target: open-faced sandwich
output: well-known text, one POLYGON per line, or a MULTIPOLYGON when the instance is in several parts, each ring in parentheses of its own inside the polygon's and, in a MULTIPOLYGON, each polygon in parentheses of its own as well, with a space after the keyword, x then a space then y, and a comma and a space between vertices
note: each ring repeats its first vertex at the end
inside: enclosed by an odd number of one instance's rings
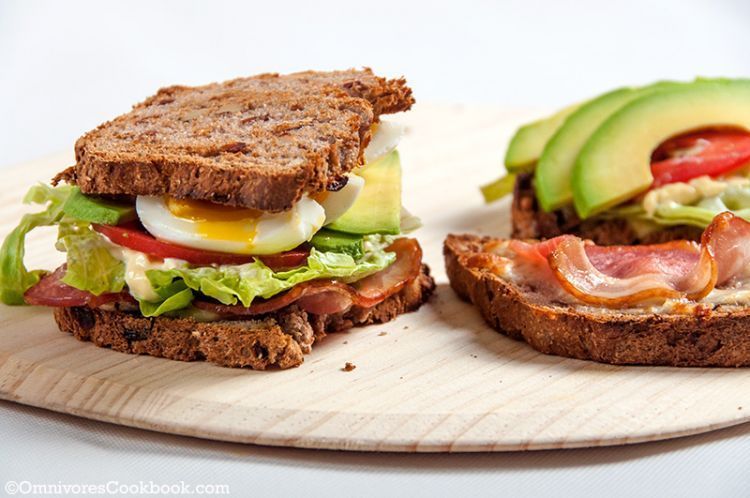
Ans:
POLYGON ((399 314, 419 308, 435 288, 416 240, 402 235, 419 224, 401 205, 401 167, 396 147, 404 128, 379 116, 408 110, 415 100, 403 79, 387 80, 366 71, 305 72, 286 75, 268 74, 198 87, 175 86, 162 89, 127 113, 82 136, 75 145, 76 163, 55 177, 52 185, 37 185, 30 190, 25 201, 45 205, 44 211, 24 216, 19 225, 5 240, 0 255, 0 296, 4 303, 51 306, 59 328, 81 339, 120 351, 183 360, 207 360, 224 366, 261 368, 299 366, 315 341, 333 331, 392 319, 399 314), (66 263, 52 272, 26 269, 23 260, 26 233, 41 225, 58 227, 57 249, 66 252, 66 263))
POLYGON ((700 79, 689 83, 661 82, 638 88, 622 88, 565 109, 553 116, 521 127, 510 142, 505 159, 508 175, 482 188, 487 200, 494 200, 512 192, 512 236, 519 238, 549 238, 565 233, 573 233, 605 245, 659 242, 676 239, 696 239, 719 212, 731 211, 742 217, 750 217, 750 80, 700 79))
POLYGON ((658 244, 634 246, 600 246, 574 235, 563 235, 544 241, 501 239, 468 235, 452 235, 447 238, 444 248, 448 277, 454 290, 479 308, 486 321, 497 330, 514 338, 524 340, 543 353, 617 364, 639 364, 685 366, 750 366, 750 223, 726 211, 715 217, 703 233, 700 242, 679 240, 658 244))
POLYGON ((619 89, 565 109, 548 118, 521 127, 512 139, 505 158, 507 175, 482 189, 489 202, 512 192, 512 239, 483 238, 470 235, 450 235, 443 246, 449 279, 457 293, 477 305, 488 322, 501 332, 526 341, 541 352, 611 363, 689 366, 750 366, 750 222, 750 155, 750 80, 700 79, 689 83, 661 82, 644 87, 619 89))

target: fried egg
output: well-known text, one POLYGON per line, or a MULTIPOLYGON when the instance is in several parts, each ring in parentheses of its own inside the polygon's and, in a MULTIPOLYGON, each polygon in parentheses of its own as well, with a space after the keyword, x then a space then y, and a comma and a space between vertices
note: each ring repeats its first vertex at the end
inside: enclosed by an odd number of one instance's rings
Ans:
POLYGON ((317 194, 313 197, 324 207, 326 217, 324 225, 328 225, 343 215, 352 206, 362 190, 365 182, 364 178, 353 174, 349 174, 347 184, 339 190, 334 192, 326 191, 317 194))
MULTIPOLYGON (((338 219, 352 206, 364 187, 364 178, 350 173, 346 186, 336 192, 326 191, 310 197, 305 195, 288 211, 280 213, 270 213, 249 209, 226 206, 204 201, 189 200, 155 196, 138 196, 136 202, 136 211, 141 222, 148 232, 158 239, 193 248, 239 254, 269 255, 290 250, 309 240, 322 227, 338 219)), ((387 121, 381 121, 373 127, 372 138, 364 153, 366 164, 371 163, 395 149, 404 133, 405 126, 387 121)))
POLYGON ((250 209, 230 207, 203 201, 176 199, 167 197, 139 196, 136 201, 136 211, 141 222, 148 232, 158 239, 193 248, 239 254, 274 254, 292 249, 308 240, 322 227, 326 217, 323 206, 309 197, 304 197, 288 211, 280 213, 267 213, 250 209))
POLYGON ((392 151, 396 148, 405 132, 405 126, 401 124, 382 120, 373 125, 372 136, 370 141, 364 152, 365 163, 370 163, 374 162, 379 158, 392 151))
POLYGON ((158 239, 193 248, 239 254, 268 255, 290 250, 309 240, 323 226, 337 219, 353 205, 364 185, 364 179, 355 175, 349 175, 349 180, 343 188, 335 192, 324 192, 312 198, 304 196, 288 211, 280 213, 270 213, 249 209, 221 205, 209 202, 154 196, 139 196, 136 200, 136 211, 141 222, 147 231, 158 239))

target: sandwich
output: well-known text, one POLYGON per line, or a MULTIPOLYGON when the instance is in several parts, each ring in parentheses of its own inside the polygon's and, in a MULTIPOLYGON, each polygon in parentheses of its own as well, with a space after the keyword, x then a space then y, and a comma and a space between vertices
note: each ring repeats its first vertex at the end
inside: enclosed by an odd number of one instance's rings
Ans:
POLYGON ((418 242, 405 234, 419 226, 419 221, 401 206, 401 163, 396 147, 405 129, 380 116, 408 110, 415 101, 404 79, 384 79, 366 69, 329 72, 303 72, 285 75, 265 74, 197 87, 175 86, 163 88, 127 113, 83 135, 75 144, 76 163, 45 184, 33 186, 24 200, 45 206, 42 211, 24 216, 0 249, 0 299, 10 305, 30 304, 52 307, 59 330, 114 350, 187 361, 206 360, 222 366, 259 369, 296 367, 326 333, 389 320, 420 307, 435 289, 418 242), (57 227, 56 249, 65 252, 65 263, 53 271, 26 269, 23 259, 26 234, 39 226, 57 227))
POLYGON ((701 234, 700 241, 680 240, 648 245, 604 246, 568 234, 541 241, 496 238, 471 235, 449 235, 444 245, 446 267, 451 286, 460 296, 476 305, 489 325, 512 338, 525 341, 542 353, 606 363, 703 367, 750 367, 750 223, 729 211, 716 216, 701 234))
POLYGON ((635 88, 621 88, 566 108, 550 117, 522 126, 512 138, 505 156, 506 175, 482 188, 486 201, 493 201, 511 193, 512 237, 544 239, 571 233, 604 245, 645 244, 685 239, 697 240, 716 215, 727 210, 750 220, 750 80, 733 79, 698 79, 687 83, 666 81, 635 88))
POLYGON ((514 135, 505 154, 506 176, 481 188, 488 203, 511 193, 511 239, 450 234, 443 245, 449 282, 458 295, 475 304, 491 327, 544 353, 615 364, 736 367, 750 365, 750 227, 750 155, 750 80, 698 79, 689 83, 661 82, 638 88, 622 88, 568 107, 547 118, 522 126, 514 135))

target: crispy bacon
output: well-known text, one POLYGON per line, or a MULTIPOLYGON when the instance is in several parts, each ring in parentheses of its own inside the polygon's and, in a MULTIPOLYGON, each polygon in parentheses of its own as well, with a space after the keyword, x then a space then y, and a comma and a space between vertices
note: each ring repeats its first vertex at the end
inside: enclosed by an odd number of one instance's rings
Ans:
POLYGON ((579 238, 570 238, 563 242, 548 257, 549 264, 555 277, 564 289, 581 301, 591 304, 610 307, 624 307, 636 304, 686 296, 692 299, 699 299, 711 292, 716 280, 715 264, 708 248, 694 244, 678 242, 646 246, 626 247, 622 246, 602 247, 586 244, 579 238))
POLYGON ((685 298, 697 301, 705 297, 718 285, 726 284, 736 278, 747 277, 750 261, 750 223, 726 211, 716 217, 704 232, 700 244, 688 241, 676 241, 655 245, 602 247, 569 235, 558 237, 536 244, 511 240, 508 247, 515 255, 514 260, 522 272, 535 273, 531 278, 548 278, 549 270, 563 290, 583 303, 611 307, 624 307, 662 301, 669 298, 685 298))
POLYGON ((96 307, 112 302, 125 300, 132 301, 132 297, 126 292, 104 294, 97 296, 89 292, 80 290, 66 284, 62 280, 66 272, 66 265, 63 264, 53 272, 44 276, 38 283, 26 291, 24 298, 27 304, 57 307, 87 306, 96 307))
MULTIPOLYGON (((421 270, 422 251, 416 239, 402 238, 396 240, 387 249, 396 253, 396 261, 385 269, 352 284, 348 284, 330 279, 314 280, 297 285, 287 292, 268 300, 255 302, 249 307, 238 305, 229 306, 201 300, 194 300, 193 305, 198 308, 215 312, 222 315, 250 316, 272 312, 296 302, 303 309, 314 314, 332 314, 345 311, 354 305, 366 308, 374 306, 401 290, 406 284, 418 276, 421 270)), ((96 307, 112 302, 121 301, 136 302, 127 292, 105 294, 98 296, 72 287, 62 282, 67 267, 63 265, 54 272, 43 277, 40 282, 26 292, 25 299, 28 304, 61 307, 84 306, 96 307)))
POLYGON ((399 291, 409 282, 418 276, 421 270, 422 252, 417 240, 408 238, 399 238, 386 249, 396 253, 397 260, 387 268, 354 283, 348 284, 328 279, 314 280, 297 285, 285 293, 264 301, 255 302, 249 307, 238 305, 225 305, 199 300, 192 302, 195 307, 224 315, 250 316, 263 314, 275 311, 295 303, 302 309, 312 314, 332 314, 344 312, 354 305, 366 308, 372 307, 399 291))
POLYGON ((716 216, 702 234, 701 244, 710 248, 717 265, 717 278, 716 285, 725 284, 734 278, 747 276, 750 259, 750 223, 727 211, 716 216))

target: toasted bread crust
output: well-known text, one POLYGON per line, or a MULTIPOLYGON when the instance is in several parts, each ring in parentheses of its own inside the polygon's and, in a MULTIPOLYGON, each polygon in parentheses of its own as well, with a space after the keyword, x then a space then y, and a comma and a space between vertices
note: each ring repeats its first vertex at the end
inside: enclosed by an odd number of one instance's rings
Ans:
POLYGON ((408 110, 415 101, 404 79, 388 80, 375 76, 370 69, 330 72, 306 72, 287 75, 266 74, 198 87, 173 86, 162 89, 127 113, 82 136, 75 144, 76 164, 57 175, 52 182, 64 181, 77 184, 84 193, 107 195, 169 195, 275 212, 289 210, 305 193, 314 194, 341 182, 344 175, 363 162, 363 150, 370 141, 370 127, 381 114, 408 110))
POLYGON ((538 204, 532 182, 533 174, 521 174, 516 179, 511 210, 512 237, 523 239, 545 239, 568 233, 577 235, 585 239, 589 239, 600 245, 618 245, 651 244, 666 242, 673 240, 699 240, 702 233, 700 228, 689 226, 674 226, 639 236, 624 219, 598 219, 580 220, 572 207, 568 207, 552 212, 545 212, 538 204))
POLYGON ((423 264, 422 273, 399 292, 372 308, 354 307, 343 313, 332 315, 311 315, 294 305, 279 311, 250 320, 226 320, 214 322, 198 322, 192 319, 159 317, 146 318, 134 312, 96 309, 85 307, 55 308, 54 317, 61 331, 70 333, 80 340, 92 342, 98 346, 133 354, 143 354, 183 361, 205 360, 225 367, 247 367, 258 370, 276 367, 283 369, 298 366, 303 363, 303 356, 311 351, 313 343, 323 338, 327 333, 341 331, 352 327, 389 321, 402 313, 416 310, 429 298, 435 287, 427 266, 423 264))
POLYGON ((466 259, 481 250, 482 244, 490 239, 467 235, 449 235, 444 244, 444 253, 447 272, 451 285, 458 295, 476 305, 487 322, 498 331, 515 339, 525 341, 542 353, 614 364, 634 364, 702 367, 729 367, 750 366, 750 309, 728 309, 721 306, 691 314, 668 314, 612 312, 590 313, 571 306, 533 302, 526 291, 488 271, 469 267, 466 259))

